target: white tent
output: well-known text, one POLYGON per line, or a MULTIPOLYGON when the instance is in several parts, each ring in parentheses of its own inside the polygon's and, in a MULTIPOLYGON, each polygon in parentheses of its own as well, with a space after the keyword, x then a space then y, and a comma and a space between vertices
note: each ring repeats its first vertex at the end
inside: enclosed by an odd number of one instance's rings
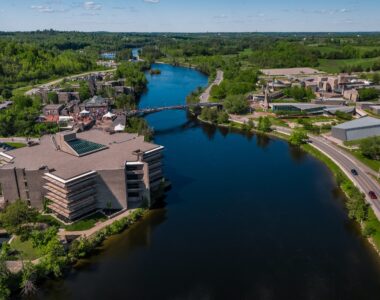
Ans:
POLYGON ((90 114, 90 112, 84 109, 85 110, 83 110, 79 113, 82 115, 86 115, 90 114))
POLYGON ((103 117, 104 118, 111 119, 116 115, 110 112, 107 112, 103 117))
POLYGON ((114 127, 114 130, 117 132, 123 132, 125 130, 125 126, 121 124, 118 124, 118 125, 114 127))

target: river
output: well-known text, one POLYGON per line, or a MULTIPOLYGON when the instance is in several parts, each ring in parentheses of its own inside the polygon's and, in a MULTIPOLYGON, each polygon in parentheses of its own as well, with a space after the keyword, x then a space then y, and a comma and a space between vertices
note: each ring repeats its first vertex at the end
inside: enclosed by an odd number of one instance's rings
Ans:
MULTIPOLYGON (((357 225, 349 220, 343 204, 343 197, 326 166, 312 157, 281 140, 218 129, 200 124, 182 111, 168 111, 147 116, 148 121, 155 129, 155 142, 165 146, 165 175, 173 183, 162 207, 154 209, 147 218, 123 233, 107 240, 99 252, 74 269, 65 279, 46 282, 39 292, 40 299, 292 299, 380 299, 380 262, 376 253, 361 235, 357 225)), ((183 103, 187 94, 196 88, 207 84, 207 78, 195 70, 156 64, 162 75, 148 75, 149 89, 141 100, 140 107, 183 103)))

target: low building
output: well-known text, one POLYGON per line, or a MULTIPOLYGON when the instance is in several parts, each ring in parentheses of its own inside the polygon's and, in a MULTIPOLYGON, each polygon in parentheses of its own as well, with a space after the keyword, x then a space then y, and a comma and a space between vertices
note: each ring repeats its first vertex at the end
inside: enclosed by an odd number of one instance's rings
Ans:
POLYGON ((378 105, 380 103, 374 102, 358 102, 356 105, 358 109, 367 110, 369 110, 371 107, 372 106, 378 105))
POLYGON ((309 114, 323 114, 325 106, 325 105, 312 104, 306 103, 271 103, 270 106, 273 112, 297 112, 309 114))
POLYGON ((380 136, 380 119, 369 117, 365 117, 358 119, 341 124, 333 127, 332 130, 332 135, 333 137, 343 141, 348 141, 361 139, 374 136, 380 136))
POLYGON ((370 107, 372 112, 376 114, 380 114, 380 105, 375 105, 370 107))
POLYGON ((162 181, 163 176, 161 163, 163 147, 144 141, 144 137, 133 134, 123 133, 111 135, 99 130, 92 130, 76 134, 70 131, 58 133, 54 136, 43 136, 39 145, 4 152, 0 152, 0 190, 6 202, 12 202, 18 199, 25 199, 34 207, 41 209, 47 198, 49 210, 64 220, 74 220, 100 209, 109 208, 122 210, 141 205, 145 201, 150 201, 150 192, 158 189, 162 181))
POLYGON ((352 102, 357 102, 359 99, 359 92, 355 89, 348 89, 343 91, 343 97, 349 101, 352 102))
POLYGON ((80 100, 79 93, 80 92, 58 92, 58 102, 62 104, 66 104, 70 102, 71 101, 76 100, 80 100))
POLYGON ((322 98, 318 99, 315 99, 310 102, 314 104, 325 105, 337 105, 335 106, 346 105, 347 103, 347 101, 345 99, 339 98, 322 98))
POLYGON ((48 104, 43 107, 43 115, 46 116, 59 116, 64 107, 64 105, 60 104, 48 104))
POLYGON ((94 96, 94 97, 86 101, 80 105, 80 109, 89 111, 92 114, 98 114, 102 116, 109 111, 109 100, 104 98, 100 96, 94 96))

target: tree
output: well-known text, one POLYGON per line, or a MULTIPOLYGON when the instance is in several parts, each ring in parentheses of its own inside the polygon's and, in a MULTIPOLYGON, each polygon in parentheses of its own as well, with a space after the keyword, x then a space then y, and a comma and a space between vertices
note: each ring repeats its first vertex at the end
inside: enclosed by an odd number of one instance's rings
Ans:
POLYGON ((300 129, 294 129, 289 139, 290 143, 291 143, 294 145, 299 146, 306 143, 307 139, 308 139, 308 135, 307 134, 304 130, 300 129))
POLYGON ((117 108, 127 110, 131 110, 136 109, 136 101, 134 96, 122 94, 121 96, 116 97, 115 102, 117 108))
POLYGON ((87 82, 81 82, 80 84, 79 91, 79 95, 80 99, 82 102, 90 98, 91 96, 90 90, 89 86, 87 82))
POLYGON ((49 103, 54 104, 58 104, 58 94, 55 92, 49 92, 47 96, 48 100, 49 103))
POLYGON ((364 88, 359 90, 359 97, 360 101, 365 101, 374 100, 378 98, 379 96, 379 92, 374 88, 364 88))
POLYGON ((0 222, 9 232, 18 234, 22 230, 22 225, 31 222, 35 222, 38 213, 34 208, 30 208, 25 201, 19 199, 12 203, 6 206, 5 210, 0 214, 0 222))
POLYGON ((10 277, 10 273, 5 263, 5 259, 1 257, 0 258, 0 299, 8 299, 11 293, 10 288, 9 290, 10 277))
POLYGON ((234 114, 243 114, 247 112, 249 108, 248 102, 245 98, 244 95, 230 95, 232 96, 227 96, 227 97, 224 102, 224 107, 227 111, 228 112, 234 114))
POLYGON ((4 99, 6 99, 6 100, 11 98, 12 96, 12 91, 8 89, 4 89, 1 94, 4 99))
POLYGON ((260 131, 265 132, 269 132, 271 131, 271 127, 272 125, 270 119, 267 117, 260 117, 258 123, 258 127, 256 128, 260 131))
POLYGON ((35 283, 36 272, 35 268, 32 263, 28 262, 23 266, 22 272, 21 285, 20 283, 21 293, 22 295, 27 297, 35 294, 37 290, 35 283))
POLYGON ((220 111, 219 113, 218 111, 217 118, 217 123, 220 124, 225 124, 229 123, 229 117, 228 113, 227 113, 224 111, 220 111))
POLYGON ((373 76, 372 80, 374 84, 378 85, 379 83, 380 85, 380 75, 379 73, 375 73, 373 76))
POLYGON ((366 139, 365 139, 360 142, 360 150, 363 155, 371 159, 376 160, 380 160, 380 137, 371 137, 366 139))

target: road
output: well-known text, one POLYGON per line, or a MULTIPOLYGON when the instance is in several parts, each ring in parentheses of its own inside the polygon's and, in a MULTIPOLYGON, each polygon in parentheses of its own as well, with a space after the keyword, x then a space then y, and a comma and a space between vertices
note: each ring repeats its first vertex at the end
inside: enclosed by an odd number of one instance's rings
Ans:
MULTIPOLYGON (((368 195, 369 191, 374 191, 377 196, 380 197, 380 186, 372 176, 376 173, 365 166, 354 157, 353 156, 324 138, 319 136, 309 135, 310 145, 312 146, 327 156, 335 162, 361 192, 365 194, 367 202, 369 203, 377 217, 380 221, 380 200, 373 200, 368 195), (350 171, 354 169, 358 172, 358 176, 354 176, 350 171)), ((291 129, 283 127, 275 127, 274 129, 280 133, 291 134, 291 129)))
POLYGON ((53 81, 43 84, 40 85, 31 89, 26 92, 25 91, 25 95, 30 96, 34 94, 39 88, 47 88, 51 86, 55 85, 66 79, 70 80, 73 79, 83 76, 90 75, 88 74, 93 74, 101 72, 107 73, 116 71, 116 69, 108 69, 110 70, 96 71, 91 71, 75 75, 63 77, 64 78, 57 79, 53 81))
POLYGON ((220 85, 224 78, 224 72, 221 70, 217 70, 216 78, 215 79, 201 95, 200 98, 200 103, 205 103, 209 101, 210 95, 211 90, 214 85, 220 85))

